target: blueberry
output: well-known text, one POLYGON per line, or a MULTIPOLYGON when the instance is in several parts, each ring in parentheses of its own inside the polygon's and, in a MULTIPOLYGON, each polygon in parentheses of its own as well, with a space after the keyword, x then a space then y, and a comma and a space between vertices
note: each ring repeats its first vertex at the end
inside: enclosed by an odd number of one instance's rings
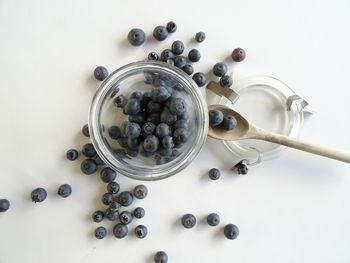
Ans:
POLYGON ((158 151, 160 156, 165 157, 171 157, 172 155, 172 148, 166 148, 162 147, 158 149, 160 150, 158 151))
POLYGON ((155 27, 155 28, 153 32, 153 36, 156 40, 161 41, 165 40, 167 38, 168 34, 167 28, 163 26, 159 26, 155 27))
POLYGON ((124 158, 126 155, 126 150, 124 149, 113 149, 113 151, 117 157, 122 158, 124 158))
POLYGON ((138 114, 140 112, 141 108, 141 104, 139 100, 135 99, 129 99, 125 105, 123 110, 124 114, 133 115, 138 114))
POLYGON ((237 170, 238 174, 241 174, 246 175, 248 172, 248 168, 246 164, 242 161, 240 162, 239 163, 235 165, 235 169, 237 170))
POLYGON ((90 137, 89 129, 88 124, 85 124, 82 128, 82 132, 85 137, 90 137))
POLYGON ((101 170, 100 175, 101 180, 105 183, 109 183, 115 180, 115 179, 117 175, 116 171, 115 171, 109 167, 106 167, 101 170))
POLYGON ((162 51, 161 54, 160 59, 164 62, 165 62, 169 59, 170 59, 174 58, 174 54, 173 53, 170 49, 166 49, 162 51))
POLYGON ((107 69, 106 68, 102 66, 99 66, 95 68, 94 72, 94 76, 97 80, 102 81, 107 78, 109 74, 107 69))
POLYGON ((222 122, 220 126, 223 127, 221 128, 227 131, 234 129, 237 125, 237 121, 234 116, 228 115, 224 115, 223 121, 222 122))
POLYGON ((161 122, 165 123, 169 125, 173 125, 176 121, 177 120, 177 116, 172 114, 166 107, 162 112, 160 116, 160 118, 161 122))
POLYGON ((84 145, 83 144, 82 150, 82 154, 87 157, 93 157, 97 154, 95 149, 93 145, 94 144, 88 143, 84 145))
POLYGON ((187 64, 183 66, 182 69, 186 74, 190 76, 191 75, 193 74, 194 70, 192 66, 193 65, 187 64))
POLYGON ((148 122, 152 123, 156 125, 160 123, 161 121, 160 114, 158 113, 151 113, 153 114, 149 114, 147 117, 147 122, 148 122))
POLYGON ((205 40, 206 36, 204 32, 200 31, 201 32, 196 33, 195 38, 195 40, 199 43, 203 42, 205 40))
POLYGON ((126 125, 125 130, 125 135, 129 138, 133 138, 131 139, 138 138, 140 136, 141 132, 141 128, 139 124, 132 122, 130 122, 126 125))
POLYGON ((220 219, 219 215, 215 213, 212 213, 208 215, 207 218, 207 222, 209 226, 216 226, 220 223, 220 219))
POLYGON ((221 62, 217 63, 216 63, 213 68, 213 72, 215 76, 220 77, 224 76, 227 72, 228 69, 226 64, 221 62))
POLYGON ((188 55, 188 59, 192 62, 198 62, 200 60, 201 56, 200 52, 196 49, 192 49, 192 51, 191 49, 188 55))
POLYGON ((146 186, 141 184, 142 185, 137 185, 134 189, 133 193, 136 198, 139 199, 143 199, 147 196, 148 192, 148 190, 146 186))
POLYGON ((118 197, 118 201, 122 206, 126 207, 130 205, 133 201, 133 196, 131 192, 126 191, 121 193, 120 193, 118 197))
POLYGON ((143 30, 136 28, 133 29, 132 28, 128 34, 128 40, 130 44, 134 46, 138 46, 142 45, 145 41, 146 38, 145 33, 143 30))
POLYGON ((115 140, 119 139, 122 135, 121 129, 117 126, 111 126, 108 130, 108 131, 110 138, 115 139, 115 140))
POLYGON ((114 199, 110 205, 109 204, 109 209, 113 211, 119 211, 121 209, 121 205, 115 200, 114 199))
POLYGON ((179 68, 181 69, 182 68, 186 65, 187 61, 186 57, 182 56, 176 56, 174 59, 174 65, 179 68))
POLYGON ((105 164, 105 163, 101 158, 100 156, 96 155, 96 157, 94 159, 97 165, 100 166, 104 166, 105 164))
POLYGON ((97 223, 101 222, 101 220, 102 222, 105 216, 104 212, 100 211, 95 211, 92 216, 93 221, 97 223))
POLYGON ((98 168, 96 161, 92 159, 86 159, 84 160, 83 160, 80 167, 82 172, 87 175, 88 175, 92 174, 96 172, 98 168))
POLYGON ((162 106, 161 104, 153 101, 150 101, 147 105, 147 112, 152 113, 159 113, 161 112, 163 107, 162 106))
POLYGON ((171 21, 167 23, 166 28, 169 33, 173 33, 177 30, 177 26, 175 22, 171 21))
POLYGON ((108 220, 113 221, 117 220, 119 216, 119 214, 118 210, 114 210, 109 207, 110 208, 107 208, 105 212, 105 216, 108 220))
POLYGON ((155 263, 167 263, 168 261, 168 255, 163 251, 159 251, 154 255, 154 259, 155 263))
POLYGON ((121 239, 127 236, 128 232, 128 227, 126 225, 119 223, 115 225, 113 229, 113 233, 116 238, 121 239))
POLYGON ((223 120, 224 116, 223 112, 219 110, 210 110, 209 113, 209 122, 210 126, 217 126, 221 124, 223 120))
POLYGON ((121 95, 117 96, 114 100, 114 105, 120 108, 124 108, 127 103, 127 100, 125 96, 121 95))
POLYGON ((45 189, 40 187, 35 189, 31 192, 31 198, 32 202, 38 203, 36 202, 42 202, 46 199, 47 195, 47 193, 45 189))
POLYGON ((180 116, 179 114, 177 117, 177 119, 180 120, 188 120, 189 116, 188 111, 183 112, 180 116))
POLYGON ((159 60, 159 55, 155 52, 150 52, 148 55, 147 59, 150 60, 155 61, 159 60))
POLYGON ((148 103, 152 100, 151 97, 151 92, 149 91, 145 92, 144 92, 142 96, 141 103, 142 108, 145 109, 147 108, 148 103))
POLYGON ((239 230, 237 226, 233 224, 227 224, 224 228, 224 233, 225 237, 231 240, 233 240, 237 238, 239 234, 239 230))
POLYGON ((66 154, 66 158, 69 160, 73 161, 77 159, 79 155, 78 151, 75 149, 71 149, 67 151, 66 154))
POLYGON ((162 144, 163 148, 168 149, 172 149, 174 146, 173 136, 172 138, 171 136, 167 135, 166 137, 165 135, 162 139, 162 144))
MULTIPOLYGON (((133 149, 129 148, 126 149, 126 154, 131 157, 137 157, 139 153, 139 152, 138 148, 133 149)), ((132 139, 135 140, 137 139, 132 139)))
POLYGON ((181 222, 184 227, 190 229, 188 228, 193 228, 196 224, 196 219, 194 215, 192 214, 186 214, 182 217, 181 222))
POLYGON ((64 198, 65 198, 71 195, 72 191, 72 189, 70 185, 68 184, 62 184, 59 188, 57 194, 64 198))
POLYGON ((244 60, 246 56, 246 55, 245 51, 241 48, 238 48, 234 49, 232 53, 232 57, 233 61, 238 62, 240 62, 244 60))
POLYGON ((148 135, 143 142, 143 149, 147 152, 153 153, 158 150, 159 144, 159 140, 156 136, 152 135, 148 135))
POLYGON ((133 219, 133 215, 128 211, 124 211, 119 215, 119 219, 122 224, 126 225, 131 223, 133 219))
POLYGON ((184 128, 184 129, 188 129, 188 121, 186 120, 177 120, 173 126, 173 129, 184 128))
POLYGON ((151 95, 153 101, 155 102, 162 103, 166 101, 171 95, 168 90, 164 87, 160 86, 162 87, 157 87, 152 90, 151 95))
POLYGON ((139 152, 142 156, 147 157, 149 157, 155 153, 153 152, 149 152, 145 151, 144 146, 143 148, 143 143, 141 143, 139 147, 139 152))
POLYGON ((156 165, 162 165, 172 160, 170 159, 172 158, 166 157, 164 157, 160 155, 156 155, 155 161, 156 159, 156 165))
POLYGON ((142 100, 142 98, 143 94, 139 91, 136 91, 132 92, 129 98, 132 99, 142 100))
POLYGON ((186 109, 186 105, 185 101, 181 98, 175 98, 170 101, 169 109, 172 114, 176 115, 180 115, 184 113, 186 109))
POLYGON ((230 76, 226 75, 225 75, 221 77, 220 82, 220 86, 225 87, 223 88, 228 88, 232 86, 233 82, 232 78, 230 76))
POLYGON ((137 150, 140 144, 140 139, 138 138, 128 138, 128 149, 133 150, 137 150))
POLYGON ((170 58, 165 61, 165 62, 170 65, 174 66, 175 64, 173 59, 171 58, 170 58))
POLYGON ((10 202, 6 199, 0 199, 0 212, 4 212, 8 210, 10 206, 10 202))
POLYGON ((133 214, 135 218, 140 219, 144 217, 145 215, 145 211, 142 207, 138 207, 134 210, 133 214))
POLYGON ((118 139, 118 142, 121 147, 126 148, 128 147, 128 138, 124 137, 122 137, 118 139))
POLYGON ((177 55, 181 55, 184 51, 184 46, 183 42, 182 42, 178 40, 176 41, 174 41, 171 47, 171 49, 173 53, 173 54, 177 55))
POLYGON ((200 72, 198 72, 194 74, 192 78, 196 83, 199 87, 201 87, 205 85, 206 85, 207 81, 207 78, 205 74, 200 72))
POLYGON ((107 231, 105 227, 99 226, 101 227, 96 228, 94 233, 96 238, 98 239, 102 239, 106 237, 107 233, 107 231))
POLYGON ((175 130, 173 134, 176 144, 181 144, 187 142, 189 136, 188 131, 184 128, 179 128, 175 130))
POLYGON ((147 122, 144 124, 143 125, 141 129, 141 132, 144 137, 147 137, 149 135, 155 134, 154 133, 156 126, 156 125, 151 122, 147 122))
POLYGON ((177 157, 181 154, 177 149, 173 149, 172 155, 175 159, 177 157))
POLYGON ((217 169, 217 168, 213 168, 209 170, 208 174, 210 179, 213 180, 217 180, 219 179, 221 175, 220 170, 217 169))
POLYGON ((146 237, 148 233, 148 230, 146 226, 142 225, 138 225, 138 227, 137 225, 134 231, 136 237, 142 239, 146 237))
POLYGON ((165 136, 171 135, 171 130, 169 126, 165 123, 161 123, 157 125, 156 130, 155 132, 157 137, 160 139, 161 139, 165 136))
POLYGON ((101 199, 103 204, 108 206, 109 205, 113 202, 114 198, 112 194, 110 193, 105 193, 103 194, 101 199))

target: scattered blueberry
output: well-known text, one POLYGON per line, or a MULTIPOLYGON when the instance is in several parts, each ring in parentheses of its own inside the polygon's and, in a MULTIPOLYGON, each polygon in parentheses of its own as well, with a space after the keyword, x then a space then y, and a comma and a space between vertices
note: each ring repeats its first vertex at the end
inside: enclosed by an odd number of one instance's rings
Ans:
POLYGON ((156 136, 160 139, 161 139, 165 136, 171 135, 171 130, 169 126, 165 123, 161 123, 156 126, 156 132, 155 130, 156 136))
POLYGON ((142 225, 138 225, 135 229, 134 232, 136 237, 142 239, 146 237, 148 233, 148 230, 146 226, 142 225))
POLYGON ((166 137, 165 135, 162 139, 162 144, 163 148, 168 149, 172 149, 174 146, 173 136, 172 138, 171 136, 167 135, 166 137))
POLYGON ((120 95, 118 96, 114 99, 114 101, 115 106, 116 106, 120 108, 124 108, 127 102, 127 99, 124 97, 126 96, 120 95))
POLYGON ((167 38, 168 34, 167 28, 163 26, 157 26, 154 30, 153 32, 153 36, 156 40, 161 41, 165 40, 167 38))
POLYGON ((101 222, 101 220, 102 222, 105 216, 104 212, 100 211, 95 211, 92 216, 93 221, 97 223, 101 222))
POLYGON ((71 195, 72 191, 72 189, 70 185, 68 184, 62 184, 59 188, 57 194, 64 198, 65 198, 71 195))
POLYGON ((156 136, 152 135, 148 135, 143 142, 143 149, 147 152, 153 153, 158 150, 159 144, 159 140, 156 136))
POLYGON ((165 108, 162 112, 160 116, 160 118, 161 122, 165 123, 169 125, 173 125, 176 121, 177 120, 177 116, 172 114, 169 110, 170 109, 165 108))
POLYGON ((235 169, 237 170, 238 174, 241 174, 246 175, 248 172, 248 168, 246 164, 245 165, 244 161, 240 161, 239 163, 235 165, 235 169))
POLYGON ((233 82, 233 81, 232 77, 228 75, 225 75, 221 77, 220 80, 220 86, 225 87, 223 88, 228 88, 232 86, 233 82))
POLYGON ((159 60, 159 55, 155 52, 150 52, 148 55, 147 59, 150 60, 155 61, 159 60))
POLYGON ((128 211, 124 211, 119 215, 119 219, 122 224, 126 225, 131 223, 133 219, 133 215, 128 211))
POLYGON ((124 107, 124 113, 130 115, 134 115, 139 113, 141 109, 141 104, 139 100, 135 99, 131 99, 129 100, 128 100, 124 107))
POLYGON ((84 145, 83 144, 82 150, 82 154, 87 157, 93 157, 97 154, 95 149, 93 145, 94 144, 88 143, 84 145))
POLYGON ((200 72, 198 72, 194 74, 192 78, 196 83, 199 87, 201 87, 205 85, 206 85, 207 81, 207 78, 205 74, 200 72))
POLYGON ((215 213, 212 213, 207 216, 207 221, 208 225, 212 226, 216 226, 220 223, 220 219, 219 215, 215 213))
POLYGON ((189 135, 187 130, 183 128, 179 128, 175 130, 173 134, 175 141, 176 144, 180 144, 185 143, 188 139, 189 135))
POLYGON ((140 207, 138 207, 134 210, 133 214, 135 218, 140 219, 144 217, 145 216, 145 212, 144 208, 140 207))
POLYGON ((45 189, 43 188, 38 188, 34 189, 31 193, 31 198, 32 202, 36 202, 35 203, 39 202, 43 202, 46 198, 47 197, 47 193, 45 189))
POLYGON ((113 233, 116 238, 120 239, 125 237, 126 235, 127 237, 128 231, 128 227, 126 225, 119 223, 115 225, 113 229, 113 233))
POLYGON ((148 192, 148 190, 146 186, 144 185, 137 185, 134 189, 133 193, 136 198, 139 199, 143 199, 147 196, 148 192))
POLYGON ((109 209, 113 211, 119 211, 121 208, 121 204, 120 204, 115 200, 114 199, 110 205, 109 204, 109 209))
POLYGON ((209 113, 209 122, 210 126, 217 126, 221 124, 223 120, 224 116, 223 112, 219 110, 210 110, 209 113))
POLYGON ((69 160, 73 161, 77 159, 79 155, 78 151, 75 149, 71 149, 67 151, 66 154, 66 158, 69 160))
POLYGON ((155 102, 162 103, 166 101, 171 95, 168 90, 164 87, 160 86, 162 87, 157 87, 152 90, 151 95, 153 101, 155 102))
POLYGON ((140 29, 136 28, 135 28, 131 30, 130 31, 128 34, 128 40, 130 44, 134 46, 138 46, 142 45, 145 41, 146 37, 144 31, 140 29))
POLYGON ((231 240, 233 240, 237 238, 239 234, 239 230, 237 226, 233 224, 227 224, 224 228, 224 233, 225 237, 231 240))
POLYGON ((192 214, 185 214, 182 218, 181 222, 184 227, 190 229, 188 228, 193 228, 196 224, 196 219, 194 215, 192 214))
POLYGON ((204 41, 206 37, 205 33, 201 31, 201 32, 196 33, 195 38, 195 40, 199 43, 203 42, 204 41))
POLYGON ((97 80, 101 81, 105 80, 108 76, 108 74, 109 74, 107 69, 106 68, 102 66, 99 66, 95 68, 94 72, 94 76, 97 80))
POLYGON ((228 69, 226 64, 221 62, 217 63, 216 63, 213 68, 213 72, 215 76, 220 77, 224 76, 227 72, 228 69))
POLYGON ((219 179, 221 175, 220 170, 217 169, 217 168, 213 168, 209 170, 208 174, 210 179, 213 180, 217 180, 219 179))
POLYGON ((168 255, 163 251, 159 251, 154 255, 154 259, 155 263, 167 263, 168 261, 168 255))
POLYGON ((96 161, 92 159, 86 159, 84 160, 83 160, 80 167, 82 172, 87 175, 88 175, 92 174, 96 172, 98 168, 96 161))
POLYGON ((228 115, 224 115, 223 121, 222 121, 221 125, 222 129, 226 130, 227 131, 234 129, 237 125, 237 121, 234 116, 228 115))
POLYGON ((191 49, 188 55, 188 59, 192 62, 198 62, 200 60, 201 56, 200 52, 196 49, 192 49, 192 51, 191 49))
POLYGON ((107 233, 107 231, 105 227, 99 226, 101 227, 96 228, 94 233, 96 238, 98 239, 102 239, 106 237, 107 233))
POLYGON ((108 206, 109 205, 112 203, 114 199, 112 194, 110 193, 105 193, 103 194, 101 199, 103 204, 108 206))
POLYGON ((115 140, 119 139, 122 135, 121 129, 117 126, 111 126, 108 130, 108 131, 110 138, 115 139, 115 140))
POLYGON ((0 199, 0 212, 4 212, 8 210, 10 206, 10 202, 6 199, 0 199))
POLYGON ((174 65, 179 68, 181 69, 182 68, 186 65, 187 61, 186 57, 182 56, 176 56, 174 59, 174 65))
POLYGON ((98 154, 97 156, 96 154, 96 157, 94 159, 97 165, 100 166, 104 166, 105 164, 105 163, 98 154))
POLYGON ((120 193, 118 197, 118 201, 122 206, 126 207, 130 205, 133 201, 133 196, 131 192, 126 191, 121 193, 120 193))
POLYGON ((241 48, 238 48, 234 49, 232 53, 232 57, 233 61, 238 62, 240 62, 244 60, 246 56, 246 55, 245 51, 241 48))
POLYGON ((193 74, 194 70, 192 66, 193 65, 187 64, 186 65, 182 67, 182 69, 186 74, 190 76, 191 75, 193 74))
POLYGON ((171 21, 167 23, 166 28, 169 33, 173 33, 177 30, 177 26, 175 22, 171 21))
POLYGON ((164 62, 165 62, 169 59, 172 59, 174 56, 173 52, 169 49, 166 49, 162 51, 161 54, 160 59, 164 62))
POLYGON ((107 208, 105 212, 105 216, 108 220, 113 221, 117 220, 119 216, 119 214, 118 210, 114 210, 109 207, 110 208, 107 208))
POLYGON ((88 124, 85 124, 82 128, 82 132, 85 137, 90 137, 89 128, 88 129, 88 124))
POLYGON ((181 55, 184 51, 184 46, 183 42, 182 42, 178 40, 176 41, 174 41, 171 47, 171 49, 173 53, 173 54, 177 55, 181 55))
POLYGON ((109 183, 115 180, 115 179, 117 175, 116 171, 115 171, 109 167, 106 167, 101 170, 100 175, 101 180, 105 183, 109 183))

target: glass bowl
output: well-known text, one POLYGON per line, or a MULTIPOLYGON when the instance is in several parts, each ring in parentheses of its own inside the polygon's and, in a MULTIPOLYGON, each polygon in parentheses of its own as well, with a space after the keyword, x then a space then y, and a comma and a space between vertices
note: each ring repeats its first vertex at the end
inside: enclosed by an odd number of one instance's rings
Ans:
POLYGON ((146 61, 148 62, 136 62, 123 66, 109 75, 107 79, 102 82, 94 97, 90 108, 89 119, 89 129, 92 142, 98 154, 105 163, 118 172, 133 179, 144 180, 157 180, 166 178, 179 172, 190 164, 200 151, 206 140, 208 129, 208 113, 207 106, 196 83, 180 69, 162 62, 146 61), (117 96, 122 95, 128 98, 131 93, 135 91, 147 92, 152 90, 153 84, 156 79, 161 81, 172 93, 172 97, 180 97, 184 99, 186 103, 186 114, 188 115, 189 131, 189 137, 186 143, 185 143, 178 148, 180 154, 168 162, 163 164, 157 164, 155 156, 146 157, 138 154, 135 158, 125 152, 116 140, 111 139, 108 131, 111 126, 121 126, 123 122, 127 120, 128 116, 123 114, 123 110, 115 106, 114 100, 117 96))

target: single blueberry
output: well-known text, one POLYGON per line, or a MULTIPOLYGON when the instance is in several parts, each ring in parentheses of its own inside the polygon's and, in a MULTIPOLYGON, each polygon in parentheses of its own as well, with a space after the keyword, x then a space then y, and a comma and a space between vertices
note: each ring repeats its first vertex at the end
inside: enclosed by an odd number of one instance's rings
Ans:
POLYGON ((121 239, 127 236, 128 232, 128 227, 126 225, 119 223, 115 225, 113 229, 113 233, 116 238, 121 239))
POLYGON ((46 199, 47 195, 47 193, 45 189, 40 187, 35 189, 31 192, 31 198, 32 202, 38 203, 36 202, 42 202, 46 199))
POLYGON ((140 136, 141 132, 141 128, 139 124, 138 123, 130 122, 126 125, 125 130, 125 135, 129 138, 133 138, 131 139, 138 138, 140 136))
POLYGON ((208 215, 207 218, 207 222, 209 226, 216 226, 220 223, 220 219, 219 215, 215 213, 212 213, 208 215))
POLYGON ((170 101, 169 109, 172 114, 176 115, 180 115, 186 111, 186 105, 185 101, 181 98, 175 98, 170 101))
POLYGON ((191 75, 193 74, 194 70, 192 65, 188 64, 187 64, 183 66, 182 69, 186 74, 190 76, 191 75))
POLYGON ((114 181, 117 175, 116 171, 115 171, 109 167, 106 167, 102 169, 100 173, 100 177, 102 181, 106 183, 110 183, 110 182, 114 181))
POLYGON ((237 125, 237 121, 235 117, 230 115, 224 115, 223 121, 222 122, 220 126, 223 127, 221 128, 227 131, 234 129, 237 125))
POLYGON ((106 68, 102 66, 99 66, 95 68, 94 72, 94 76, 97 80, 102 81, 107 78, 109 74, 107 69, 106 68))
POLYGON ((132 92, 129 98, 132 99, 142 100, 142 98, 143 94, 139 91, 136 91, 132 92))
POLYGON ((199 43, 203 42, 205 40, 206 36, 204 32, 200 31, 201 32, 196 33, 195 38, 195 40, 199 43))
POLYGON ((207 81, 207 78, 205 74, 200 72, 198 72, 194 74, 192 78, 196 83, 199 87, 201 87, 205 85, 206 85, 207 81))
POLYGON ((105 216, 108 220, 113 221, 117 220, 119 216, 119 214, 118 210, 114 210, 109 207, 110 208, 107 208, 105 212, 105 216))
POLYGON ((147 108, 148 103, 152 100, 151 96, 151 92, 149 91, 145 91, 147 92, 144 92, 142 96, 141 103, 142 109, 146 110, 147 108))
POLYGON ((147 152, 153 153, 158 150, 159 144, 159 140, 156 136, 152 135, 150 135, 146 137, 143 142, 143 149, 147 152))
POLYGON ((173 54, 177 55, 181 55, 184 51, 184 46, 183 42, 182 42, 179 40, 175 41, 174 41, 171 47, 171 49, 173 53, 173 54))
POLYGON ((213 180, 217 180, 219 179, 221 175, 220 170, 217 169, 217 168, 213 168, 209 170, 208 174, 210 179, 213 180))
MULTIPOLYGON (((116 153, 114 154, 120 158, 122 158, 126 157, 126 150, 124 149, 113 149, 113 152, 116 153)), ((126 146, 127 148, 127 145, 126 146)))
POLYGON ((59 188, 57 194, 64 198, 65 198, 71 195, 72 191, 72 187, 68 184, 62 184, 59 188))
POLYGON ((78 151, 75 149, 71 149, 67 151, 66 154, 66 158, 69 160, 73 161, 77 159, 79 155, 78 151))
POLYGON ((144 208, 140 207, 138 207, 134 210, 133 214, 135 218, 140 219, 144 217, 145 216, 145 212, 144 208))
POLYGON ((161 54, 160 59, 164 62, 165 62, 169 59, 170 59, 174 58, 174 54, 173 53, 170 49, 166 49, 162 51, 161 54))
POLYGON ((181 222, 184 227, 190 229, 188 228, 193 228, 196 224, 196 219, 194 215, 192 214, 186 214, 182 217, 181 222))
POLYGON ((160 118, 161 122, 165 123, 169 125, 173 125, 176 121, 177 120, 177 116, 172 114, 169 110, 170 109, 165 108, 162 112, 160 116, 160 118))
POLYGON ((128 138, 126 137, 122 137, 118 139, 118 142, 121 147, 126 148, 128 147, 128 138))
POLYGON ((105 227, 99 226, 101 227, 96 228, 94 234, 97 239, 102 239, 106 237, 107 233, 107 231, 105 227))
POLYGON ((217 63, 213 66, 213 72, 215 76, 220 77, 224 76, 227 72, 228 69, 226 64, 221 62, 217 63))
POLYGON ((189 129, 187 128, 189 128, 188 124, 188 120, 177 120, 173 126, 172 128, 175 130, 179 128, 189 129))
POLYGON ((173 152, 172 148, 168 148, 160 147, 158 151, 159 155, 162 157, 171 157, 172 155, 172 150, 173 152))
POLYGON ((188 55, 188 59, 192 62, 198 62, 200 60, 201 56, 200 52, 196 49, 192 49, 192 51, 191 49, 188 55))
POLYGON ((155 153, 153 152, 149 152, 145 151, 144 146, 143 148, 143 143, 141 143, 139 147, 139 152, 142 156, 147 157, 149 157, 155 153))
POLYGON ((4 212, 8 210, 10 206, 10 204, 9 200, 5 199, 0 199, 0 212, 4 212))
POLYGON ((134 231, 136 237, 142 239, 146 237, 148 233, 148 230, 146 226, 142 225, 138 225, 138 227, 137 225, 134 231))
POLYGON ((100 156, 96 155, 94 159, 98 166, 102 166, 106 165, 104 161, 102 160, 100 156))
POLYGON ((137 150, 140 144, 140 138, 128 138, 128 149, 133 150, 137 150))
POLYGON ((182 56, 176 56, 174 59, 174 65, 179 68, 181 69, 182 68, 186 65, 187 61, 186 57, 182 56))
POLYGON ((82 150, 82 154, 87 157, 93 157, 97 154, 95 149, 93 145, 94 144, 88 143, 84 145, 83 144, 82 150))
POLYGON ((139 199, 143 199, 147 196, 148 192, 148 190, 146 186, 141 184, 142 185, 137 185, 134 189, 133 193, 136 198, 139 199))
POLYGON ((241 48, 238 48, 234 49, 232 53, 232 57, 233 61, 238 62, 240 62, 244 60, 246 56, 246 55, 245 51, 241 48))
POLYGON ((248 168, 246 164, 242 161, 239 162, 239 163, 235 165, 235 169, 237 170, 238 174, 241 174, 246 175, 248 172, 248 168))
POLYGON ((122 206, 126 207, 132 204, 133 200, 133 196, 131 192, 126 191, 121 193, 120 193, 118 197, 118 201, 122 206))
POLYGON ((109 209, 113 211, 119 211, 121 209, 121 205, 115 200, 114 199, 110 205, 109 204, 109 209))
POLYGON ((103 194, 101 199, 103 204, 108 206, 109 205, 113 202, 114 198, 112 194, 110 193, 105 193, 103 194))
POLYGON ((164 87, 160 86, 162 87, 156 87, 152 90, 151 95, 153 101, 155 102, 162 103, 166 101, 171 95, 168 90, 164 87))
POLYGON ((137 157, 139 153, 139 152, 138 148, 133 149, 129 148, 126 149, 126 154, 130 157, 137 157))
POLYGON ((168 255, 163 251, 159 251, 154 255, 154 259, 155 263, 167 263, 168 261, 168 255))
POLYGON ((184 128, 179 128, 175 130, 173 134, 174 140, 175 138, 175 143, 177 144, 181 144, 187 142, 189 135, 188 131, 184 128))
POLYGON ((150 52, 148 55, 147 59, 152 61, 156 61, 159 60, 159 55, 155 52, 150 52))
POLYGON ((209 113, 209 122, 210 126, 217 126, 221 124, 223 120, 224 116, 223 112, 219 110, 210 110, 209 113))
POLYGON ((131 115, 135 115, 139 113, 141 109, 141 104, 139 100, 135 99, 131 99, 129 100, 128 100, 123 109, 124 114, 131 115))
POLYGON ((123 212, 119 214, 119 219, 122 224, 126 225, 131 223, 133 219, 133 217, 132 213, 131 213, 128 211, 123 211, 123 212))
POLYGON ((146 122, 145 125, 144 123, 141 129, 141 132, 144 137, 148 137, 146 136, 150 135, 154 134, 156 126, 154 123, 150 122, 146 122))
POLYGON ((101 222, 101 220, 102 222, 105 216, 104 212, 100 211, 95 211, 92 216, 93 221, 97 223, 101 222))
POLYGON ((220 80, 220 86, 224 88, 228 88, 232 86, 233 82, 233 80, 231 76, 225 75, 221 77, 220 80))
POLYGON ((161 123, 159 124, 158 124, 156 128, 156 132, 155 132, 157 137, 160 139, 161 139, 165 136, 171 135, 171 130, 169 126, 165 123, 161 123))
POLYGON ((88 124, 85 124, 82 128, 82 134, 86 137, 90 137, 89 129, 88 124))
POLYGON ((117 96, 114 100, 114 105, 120 108, 124 108, 127 103, 127 100, 125 96, 121 95, 117 96))
POLYGON ((150 101, 147 105, 147 112, 152 113, 159 113, 161 112, 163 107, 162 106, 161 104, 153 101, 150 101))
POLYGON ((82 172, 87 175, 88 175, 92 174, 96 172, 98 168, 96 161, 92 159, 86 159, 84 160, 83 160, 80 167, 82 172))
POLYGON ((172 138, 171 136, 167 135, 166 137, 165 135, 162 139, 162 144, 163 148, 168 149, 172 149, 174 146, 173 136, 172 138))
POLYGON ((173 33, 177 30, 177 26, 175 22, 171 21, 167 23, 166 28, 169 33, 173 33))
POLYGON ((122 135, 121 129, 117 126, 112 126, 108 129, 108 133, 111 139, 115 139, 115 140, 119 139, 122 135))
POLYGON ((128 40, 130 44, 134 46, 138 46, 142 45, 145 41, 146 38, 145 33, 142 29, 137 28, 132 28, 128 34, 128 40))
POLYGON ((163 26, 157 26, 153 31, 153 36, 156 40, 161 41, 165 40, 167 38, 168 34, 167 28, 163 26))
POLYGON ((233 224, 227 224, 224 228, 224 233, 225 237, 231 240, 233 240, 237 238, 239 234, 239 230, 237 226, 233 224))

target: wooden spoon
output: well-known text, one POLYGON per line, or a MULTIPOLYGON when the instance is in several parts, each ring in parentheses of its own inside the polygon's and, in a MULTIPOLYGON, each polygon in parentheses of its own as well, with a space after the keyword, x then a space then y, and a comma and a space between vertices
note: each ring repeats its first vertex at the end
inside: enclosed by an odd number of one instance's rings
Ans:
POLYGON ((267 141, 278 144, 297 149, 319 155, 334 159, 345 162, 350 163, 350 153, 328 147, 318 145, 314 144, 290 137, 269 132, 257 127, 251 123, 235 111, 225 106, 221 105, 209 105, 209 111, 216 109, 221 111, 227 115, 231 115, 235 117, 237 121, 237 126, 233 130, 227 131, 220 129, 220 127, 209 127, 208 135, 213 138, 223 140, 229 141, 245 139, 254 139, 267 141))

